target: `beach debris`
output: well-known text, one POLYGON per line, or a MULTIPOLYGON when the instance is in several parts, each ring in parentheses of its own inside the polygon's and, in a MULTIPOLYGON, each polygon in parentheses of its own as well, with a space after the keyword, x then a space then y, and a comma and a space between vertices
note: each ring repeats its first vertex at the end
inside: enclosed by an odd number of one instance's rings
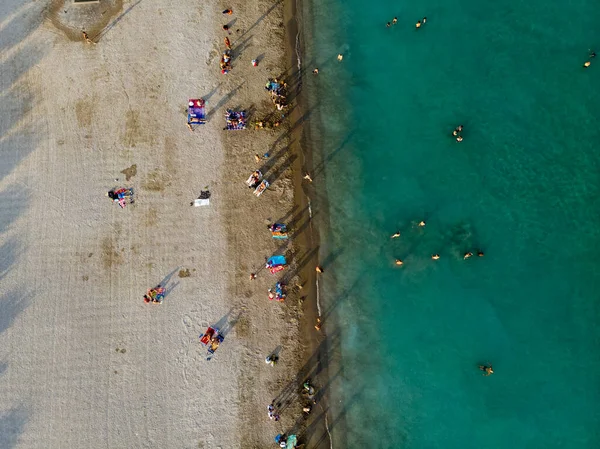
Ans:
POLYGON ((107 192, 106 196, 108 196, 113 202, 117 202, 121 208, 125 208, 127 204, 134 204, 134 193, 133 188, 114 188, 107 192))
POLYGON ((155 287, 148 290, 146 294, 143 297, 145 303, 161 304, 165 296, 165 288, 159 284, 155 287))
POLYGON ((220 333, 219 328, 208 327, 206 332, 200 336, 200 343, 205 347, 207 347, 207 360, 211 360, 212 357, 219 346, 224 340, 224 336, 220 333))
POLYGON ((190 131, 194 131, 194 126, 199 125, 205 124, 206 122, 205 99, 188 99, 188 106, 187 125, 190 131))
POLYGON ((235 111, 231 109, 227 109, 225 113, 226 125, 225 130, 246 130, 246 115, 247 115, 245 111, 235 111))
POLYGON ((197 207, 202 206, 206 206, 210 205, 210 201, 211 193, 209 190, 202 190, 199 197, 189 204, 192 206, 197 207))

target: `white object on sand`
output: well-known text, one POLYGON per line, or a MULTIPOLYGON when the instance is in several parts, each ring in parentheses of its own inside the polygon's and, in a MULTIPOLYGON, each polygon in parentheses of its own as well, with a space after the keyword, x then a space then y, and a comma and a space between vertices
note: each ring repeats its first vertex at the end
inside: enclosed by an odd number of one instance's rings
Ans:
POLYGON ((195 207, 204 206, 208 206, 209 204, 209 199, 198 199, 194 200, 194 205, 195 207))

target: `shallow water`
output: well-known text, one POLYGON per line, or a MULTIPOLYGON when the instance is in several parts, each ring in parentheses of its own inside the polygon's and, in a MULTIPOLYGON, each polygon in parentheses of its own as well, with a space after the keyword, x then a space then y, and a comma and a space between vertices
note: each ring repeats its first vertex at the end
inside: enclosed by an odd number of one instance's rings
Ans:
POLYGON ((580 0, 561 5, 503 0, 487 5, 472 1, 433 1, 394 8, 392 1, 374 0, 368 6, 356 0, 327 0, 309 3, 304 25, 312 35, 303 58, 308 69, 319 65, 320 75, 307 78, 317 175, 324 166, 325 177, 316 180, 325 191, 315 201, 323 212, 327 201, 329 216, 324 222, 321 255, 327 268, 322 295, 330 328, 340 327, 342 362, 332 393, 342 404, 335 404, 334 435, 348 448, 565 448, 600 447, 600 369, 597 289, 600 276, 594 265, 600 234, 599 176, 600 58, 587 69, 581 68, 595 42, 600 3, 580 0), (465 126, 463 142, 457 143, 450 133, 459 123, 465 126), (496 374, 485 378, 476 366, 490 362, 496 374), (486 257, 463 260, 464 252, 483 250, 486 257), (428 22, 417 31, 414 23, 425 15, 428 22), (387 29, 384 24, 397 15, 399 24, 387 29), (403 234, 398 240, 388 238, 397 229, 403 234), (424 229, 415 225, 423 218, 428 223, 424 229), (341 64, 335 59, 338 52, 345 53, 341 64), (394 265, 396 257, 404 261, 402 268, 394 265), (431 260, 432 253, 440 253, 440 260, 431 260))

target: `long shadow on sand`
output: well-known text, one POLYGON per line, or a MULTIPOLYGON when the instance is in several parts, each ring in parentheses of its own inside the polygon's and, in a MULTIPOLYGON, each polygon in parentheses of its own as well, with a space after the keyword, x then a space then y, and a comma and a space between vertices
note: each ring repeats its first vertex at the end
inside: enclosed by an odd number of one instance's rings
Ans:
POLYGON ((0 414, 0 447, 4 449, 11 449, 17 447, 20 435, 22 434, 26 425, 29 420, 29 412, 21 405, 0 414))
POLYGON ((211 110, 207 112, 207 120, 208 120, 222 107, 228 102, 232 99, 239 90, 245 83, 245 81, 239 85, 223 97, 211 110))

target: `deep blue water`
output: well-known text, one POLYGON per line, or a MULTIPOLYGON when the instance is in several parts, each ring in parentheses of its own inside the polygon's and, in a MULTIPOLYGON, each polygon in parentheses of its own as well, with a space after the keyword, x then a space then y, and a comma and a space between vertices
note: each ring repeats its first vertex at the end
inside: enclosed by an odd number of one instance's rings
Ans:
POLYGON ((304 67, 319 66, 320 75, 306 77, 317 186, 316 210, 323 226, 321 256, 327 265, 322 293, 328 333, 339 331, 342 360, 332 390, 337 448, 431 448, 600 448, 600 311, 598 258, 600 206, 600 57, 584 70, 590 47, 600 52, 600 2, 586 0, 557 3, 506 0, 485 4, 473 1, 429 1, 400 5, 393 1, 315 0, 306 3, 302 26, 311 37, 305 39, 304 67), (484 378, 477 365, 492 362, 496 374, 484 378), (463 142, 457 143, 450 133, 459 124, 465 125, 463 142), (463 253, 481 249, 486 256, 463 260, 463 253), (425 15, 428 21, 417 31, 414 24, 425 15), (396 15, 399 23, 387 29, 384 25, 396 15), (402 235, 398 240, 388 238, 398 229, 402 235), (393 265, 396 258, 404 260, 402 268, 393 265), (425 219, 424 229, 415 225, 425 219))

